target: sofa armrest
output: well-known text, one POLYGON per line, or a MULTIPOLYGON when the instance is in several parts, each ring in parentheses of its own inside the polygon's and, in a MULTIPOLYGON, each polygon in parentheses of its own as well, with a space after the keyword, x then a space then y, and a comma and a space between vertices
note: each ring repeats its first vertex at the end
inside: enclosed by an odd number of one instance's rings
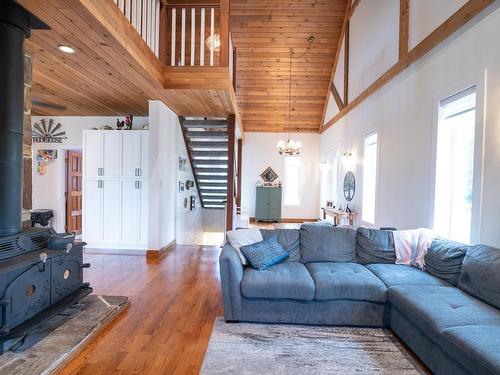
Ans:
POLYGON ((224 317, 226 321, 239 321, 241 318, 241 283, 244 268, 237 252, 231 245, 227 244, 222 249, 219 259, 221 284, 224 309, 224 317))

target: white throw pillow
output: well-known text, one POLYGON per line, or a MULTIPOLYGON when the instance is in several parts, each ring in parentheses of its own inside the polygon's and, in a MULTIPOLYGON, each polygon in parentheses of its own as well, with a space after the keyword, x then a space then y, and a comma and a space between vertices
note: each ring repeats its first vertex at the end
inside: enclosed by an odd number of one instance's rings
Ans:
POLYGON ((244 255, 240 252, 240 247, 253 244, 259 242, 263 241, 262 234, 258 228, 252 228, 248 229, 243 229, 233 230, 226 233, 229 242, 237 251, 241 261, 242 265, 248 265, 247 261, 244 255))

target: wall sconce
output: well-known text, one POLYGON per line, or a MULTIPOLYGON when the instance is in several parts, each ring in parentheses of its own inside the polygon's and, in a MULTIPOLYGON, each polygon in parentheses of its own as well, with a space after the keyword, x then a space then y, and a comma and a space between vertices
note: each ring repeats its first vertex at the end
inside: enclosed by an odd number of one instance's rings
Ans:
POLYGON ((320 170, 322 171, 326 171, 328 169, 329 165, 328 160, 321 160, 319 164, 320 170))
POLYGON ((350 151, 345 151, 343 155, 345 159, 346 157, 347 159, 351 157, 352 157, 352 152, 350 151))

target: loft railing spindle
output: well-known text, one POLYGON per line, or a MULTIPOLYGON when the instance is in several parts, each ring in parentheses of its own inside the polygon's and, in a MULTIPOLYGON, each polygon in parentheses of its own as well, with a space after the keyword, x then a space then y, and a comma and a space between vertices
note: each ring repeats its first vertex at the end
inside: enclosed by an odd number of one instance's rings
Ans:
MULTIPOLYGON (((211 8, 211 16, 210 35, 210 39, 213 44, 213 42, 215 25, 215 9, 213 8, 211 8)), ((210 66, 213 66, 214 64, 214 48, 210 48, 210 66)))
POLYGON ((190 61, 190 65, 194 67, 195 61, 195 38, 196 18, 195 8, 191 8, 191 44, 190 61))
POLYGON ((174 7, 172 10, 172 15, 171 42, 171 66, 176 66, 175 62, 176 42, 176 10, 174 7))
POLYGON ((201 8, 201 15, 200 36, 200 66, 204 66, 205 53, 204 49, 205 45, 205 8, 201 8))

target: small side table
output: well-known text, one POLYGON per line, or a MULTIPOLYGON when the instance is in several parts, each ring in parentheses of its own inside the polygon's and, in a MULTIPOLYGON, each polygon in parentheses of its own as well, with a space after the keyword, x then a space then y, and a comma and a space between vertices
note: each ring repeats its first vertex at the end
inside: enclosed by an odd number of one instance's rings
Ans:
POLYGON ((327 208, 323 208, 323 216, 324 220, 328 216, 332 217, 334 225, 341 225, 342 219, 343 219, 347 218, 349 222, 349 225, 354 225, 354 219, 357 213, 353 212, 347 212, 335 209, 327 208))
POLYGON ((54 210, 48 209, 33 209, 35 210, 31 210, 31 226, 34 227, 37 223, 44 227, 48 226, 50 223, 50 219, 54 216, 53 211, 54 210))

